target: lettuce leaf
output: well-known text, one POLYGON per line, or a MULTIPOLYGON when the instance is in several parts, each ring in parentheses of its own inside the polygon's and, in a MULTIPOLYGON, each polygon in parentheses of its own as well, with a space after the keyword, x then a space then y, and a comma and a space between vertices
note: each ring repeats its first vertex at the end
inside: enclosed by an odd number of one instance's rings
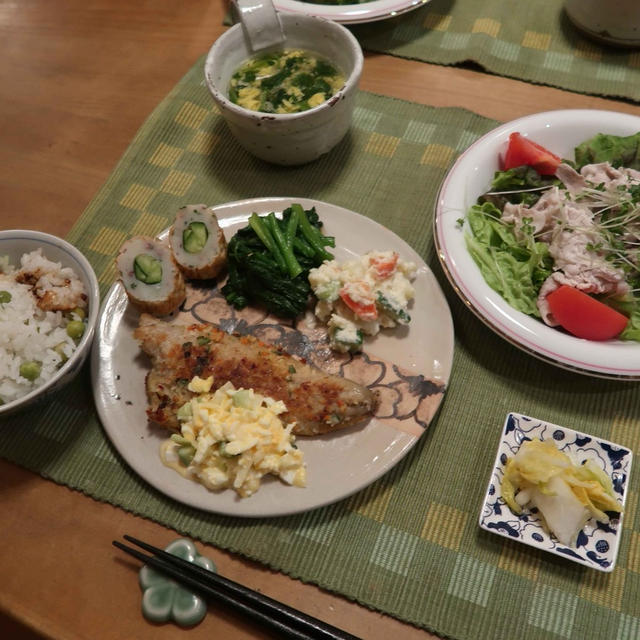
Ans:
POLYGON ((507 202, 531 206, 539 200, 544 191, 526 191, 533 188, 549 187, 555 184, 560 184, 559 180, 552 176, 541 176, 534 168, 525 165, 507 170, 495 172, 489 193, 480 196, 478 203, 489 202, 495 205, 498 209, 502 210, 507 202), (502 194, 492 192, 515 192, 502 194))
POLYGON ((618 338, 622 340, 629 340, 640 341, 640 300, 633 298, 621 299, 617 298, 601 299, 601 301, 629 317, 627 325, 618 338))
POLYGON ((575 163, 578 170, 588 164, 607 162, 617 168, 621 166, 640 170, 640 132, 628 137, 603 134, 598 134, 594 137, 580 144, 575 150, 575 163))
POLYGON ((529 315, 540 317, 536 302, 541 283, 550 275, 553 261, 549 254, 547 244, 535 242, 530 237, 524 241, 518 241, 512 228, 500 222, 501 212, 489 202, 470 208, 467 218, 471 232, 466 234, 465 240, 468 251, 478 266, 487 284, 498 293, 514 308, 529 315))
POLYGON ((623 331, 618 337, 623 340, 629 340, 640 341, 640 309, 636 309, 634 313, 630 317, 627 325, 623 331))

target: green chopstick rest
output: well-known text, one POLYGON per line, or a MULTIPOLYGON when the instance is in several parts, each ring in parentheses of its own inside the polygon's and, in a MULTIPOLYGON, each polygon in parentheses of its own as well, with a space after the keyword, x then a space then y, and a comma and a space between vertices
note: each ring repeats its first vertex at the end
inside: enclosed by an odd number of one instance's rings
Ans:
MULTIPOLYGON (((206 603, 201 597, 182 586, 173 579, 145 565, 141 569, 139 573, 139 582, 143 592, 142 603, 142 612, 145 618, 151 622, 160 623, 171 621, 182 627, 189 627, 197 625, 205 617, 207 609, 206 603)), ((173 541, 165 547, 165 551, 214 572, 216 568, 213 562, 208 558, 199 554, 191 540, 181 538, 173 541)))

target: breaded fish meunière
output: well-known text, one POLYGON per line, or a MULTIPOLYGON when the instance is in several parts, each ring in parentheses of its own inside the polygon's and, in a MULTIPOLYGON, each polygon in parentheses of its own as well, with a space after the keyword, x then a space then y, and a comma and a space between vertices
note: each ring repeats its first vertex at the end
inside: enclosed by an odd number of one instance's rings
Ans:
POLYGON ((285 403, 287 411, 281 418, 286 422, 296 422, 293 432, 299 435, 315 435, 351 426, 373 415, 376 407, 377 396, 365 387, 342 377, 330 375, 295 358, 275 346, 267 344, 252 336, 235 336, 209 325, 173 325, 143 313, 134 334, 142 349, 152 359, 152 368, 145 379, 149 406, 147 413, 151 420, 169 429, 179 430, 178 409, 194 395, 186 386, 195 375, 204 378, 213 377, 213 390, 230 380, 236 388, 247 388, 285 403))

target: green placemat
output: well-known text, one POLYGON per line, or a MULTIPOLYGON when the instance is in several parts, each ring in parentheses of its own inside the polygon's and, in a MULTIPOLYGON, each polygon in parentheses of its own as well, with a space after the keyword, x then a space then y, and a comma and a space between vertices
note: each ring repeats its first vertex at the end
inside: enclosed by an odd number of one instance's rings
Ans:
POLYGON ((423 7, 393 19, 352 27, 364 49, 434 63, 449 65, 472 62, 492 73, 583 93, 640 100, 640 53, 597 44, 583 36, 572 24, 564 12, 562 0, 537 0, 530 2, 515 0, 432 0, 423 7))
POLYGON ((640 473, 633 473, 618 565, 611 575, 597 572, 480 530, 476 522, 506 412, 512 409, 637 448, 640 428, 638 384, 589 379, 542 364, 495 336, 460 303, 443 276, 432 245, 432 213, 437 187, 457 153, 496 123, 464 110, 431 108, 361 92, 351 133, 333 152, 313 164, 297 168, 275 168, 252 158, 236 145, 215 111, 202 80, 201 60, 146 121, 112 175, 68 236, 91 259, 104 291, 114 278, 113 258, 122 241, 131 234, 157 232, 168 225, 179 205, 190 202, 216 203, 254 196, 308 196, 348 207, 374 218, 405 238, 426 260, 441 280, 455 320, 456 352, 450 386, 438 416, 419 443, 400 464, 368 489, 331 506, 292 517, 251 521, 208 514, 173 502, 148 486, 124 464, 106 438, 93 409, 88 371, 46 404, 4 420, 0 432, 0 455, 44 476, 218 546, 248 556, 274 568, 440 634, 462 639, 493 638, 627 638, 640 634, 640 526, 636 512, 640 473))

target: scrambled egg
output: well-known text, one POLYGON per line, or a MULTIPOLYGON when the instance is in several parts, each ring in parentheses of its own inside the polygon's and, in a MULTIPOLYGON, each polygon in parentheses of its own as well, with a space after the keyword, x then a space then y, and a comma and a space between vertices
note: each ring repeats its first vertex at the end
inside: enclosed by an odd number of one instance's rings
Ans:
POLYGON ((242 497, 248 497, 259 489, 262 477, 267 474, 275 475, 288 484, 300 487, 306 486, 306 471, 302 452, 297 448, 291 431, 295 423, 284 425, 278 416, 286 411, 285 403, 256 393, 251 389, 236 389, 230 381, 211 394, 212 377, 205 380, 195 376, 187 388, 197 394, 177 412, 181 423, 181 434, 175 434, 160 448, 163 463, 214 491, 232 488, 242 497))
POLYGON ((259 111, 261 103, 261 93, 259 88, 254 86, 250 86, 246 87, 243 87, 238 90, 238 99, 237 101, 240 106, 253 111, 259 111))
POLYGON ((403 261, 395 251, 371 251, 360 257, 343 263, 334 260, 324 262, 320 267, 311 269, 309 275, 309 282, 318 301, 315 308, 315 315, 328 326, 331 347, 340 352, 359 351, 362 347, 364 334, 374 336, 383 328, 392 328, 400 324, 409 324, 410 318, 407 309, 415 294, 411 281, 416 277, 416 266, 412 263, 403 261))
POLYGON ((246 61, 234 72, 229 85, 229 99, 242 107, 255 111, 283 114, 300 112, 318 106, 335 94, 344 86, 344 76, 332 63, 318 55, 299 49, 287 49, 257 55, 246 61))

